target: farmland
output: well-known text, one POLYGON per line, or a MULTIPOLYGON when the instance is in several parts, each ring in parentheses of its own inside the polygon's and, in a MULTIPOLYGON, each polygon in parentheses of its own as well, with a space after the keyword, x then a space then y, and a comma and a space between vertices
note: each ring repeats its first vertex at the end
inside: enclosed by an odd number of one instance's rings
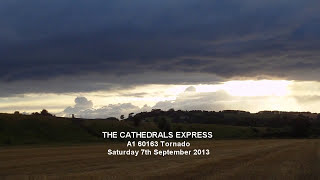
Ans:
MULTIPOLYGON (((136 131, 161 131, 154 122, 146 122, 137 127, 133 125, 130 121, 119 121, 97 120, 77 119, 73 120, 69 118, 48 117, 42 116, 10 115, 11 114, 0 114, 0 146, 32 145, 57 144, 65 144, 67 145, 77 143, 95 143, 102 142, 103 135, 102 131, 121 131, 125 132, 136 131)), ((226 139, 245 138, 258 138, 269 132, 267 128, 263 127, 258 127, 254 129, 250 127, 242 126, 237 126, 214 124, 179 123, 172 123, 172 131, 209 131, 214 132, 214 138, 226 139), (255 129, 259 132, 254 131, 255 129)), ((281 129, 272 128, 273 134, 283 130, 281 129)))
POLYGON ((318 179, 320 175, 320 140, 316 139, 276 139, 272 140, 223 140, 191 141, 191 148, 208 148, 212 153, 208 156, 136 156, 107 156, 107 149, 126 149, 126 143, 85 144, 62 146, 53 145, 49 146, 30 146, 4 147, 0 149, 0 175, 1 179, 50 179, 50 180, 75 178, 86 179, 105 179, 110 176, 121 178, 127 176, 133 177, 158 178, 179 178, 183 177, 209 179, 309 179, 318 179))
MULTIPOLYGON (((175 112, 163 112, 159 114, 154 112, 142 114, 138 114, 132 118, 120 121, 116 119, 109 120, 107 119, 77 119, 36 115, 22 115, 0 114, 0 146, 41 145, 64 144, 66 145, 82 143, 86 144, 103 142, 103 136, 102 132, 106 131, 129 132, 136 131, 167 132, 171 131, 176 132, 213 132, 214 139, 253 139, 286 138, 315 138, 320 137, 320 119, 300 119, 296 120, 294 116, 290 118, 284 115, 281 117, 276 116, 274 117, 263 116, 259 119, 254 121, 258 122, 251 124, 251 120, 246 119, 248 115, 235 115, 231 116, 229 113, 187 112, 177 111, 175 112), (187 114, 190 122, 184 121, 180 121, 176 114, 187 114), (281 118, 287 120, 280 126, 269 126, 268 123, 273 122, 282 122, 281 118), (213 122, 202 122, 200 121, 211 116, 208 120, 213 122), (225 118, 216 120, 218 115, 225 118), (244 116, 242 120, 238 118, 244 116), (236 124, 240 122, 244 125, 236 124), (249 124, 243 123, 248 122, 249 124)), ((251 114, 252 118, 259 115, 251 114)))
MULTIPOLYGON (((247 114, 229 117, 230 113, 187 112, 171 111, 167 112, 138 114, 130 119, 120 121, 112 119, 82 119, 35 115, 22 115, 0 114, 0 180, 18 180, 22 179, 43 180, 88 179, 97 180, 114 178, 140 177, 148 179, 177 179, 181 178, 206 179, 319 179, 320 165, 320 147, 318 119, 307 119, 303 116, 291 117, 285 115, 270 117, 251 114, 256 120, 247 120, 247 114), (170 146, 177 140, 173 139, 166 140, 165 147, 150 148, 156 155, 142 155, 136 152, 142 148, 133 147, 130 156, 120 152, 128 150, 126 139, 103 139, 103 131, 118 132, 212 132, 214 139, 207 140, 183 139, 179 140, 189 142, 191 146, 170 146), (189 115, 187 121, 180 121, 179 117, 180 113, 189 115), (207 155, 190 155, 195 148, 207 155), (283 123, 276 126, 272 126, 267 124, 274 121, 283 123), (203 123, 199 120, 212 116, 203 123), (114 152, 119 155, 108 155, 108 152, 114 152)), ((150 141, 158 141, 161 145, 161 139, 150 139, 150 141)))

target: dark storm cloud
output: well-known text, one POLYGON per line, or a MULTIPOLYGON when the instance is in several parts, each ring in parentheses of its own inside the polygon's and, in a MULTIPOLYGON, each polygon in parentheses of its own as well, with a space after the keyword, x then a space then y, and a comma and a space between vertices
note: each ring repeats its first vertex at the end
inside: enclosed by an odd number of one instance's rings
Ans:
POLYGON ((17 94, 25 92, 64 92, 105 90, 116 84, 120 86, 147 83, 189 83, 208 81, 200 78, 190 78, 190 76, 169 77, 164 78, 158 75, 162 73, 174 74, 191 73, 203 73, 203 79, 210 74, 217 75, 223 78, 269 76, 291 79, 307 79, 318 80, 320 37, 320 3, 314 0, 306 1, 290 0, 230 0, 226 1, 208 0, 172 0, 156 1, 138 0, 134 1, 128 0, 107 1, 97 0, 88 1, 84 0, 64 0, 48 1, 32 0, 26 1, 18 0, 14 1, 6 0, 0 2, 0 83, 6 85, 6 90, 1 87, 0 94, 17 94), (142 77, 146 73, 154 72, 153 79, 143 82, 136 78, 130 78, 130 75, 142 77), (77 77, 86 75, 98 77, 89 81, 83 81, 77 77), (81 83, 90 83, 85 87, 79 87, 81 83), (45 85, 47 81, 56 83, 48 86, 45 85), (25 86, 26 91, 15 89, 25 86), (70 84, 64 87, 60 84, 70 84), (121 82, 115 81, 119 77, 121 82))
MULTIPOLYGON (((65 77, 61 76, 52 79, 44 80, 35 80, 13 81, 3 83, 0 87, 0 97, 11 96, 16 96, 20 94, 29 93, 73 93, 101 91, 114 91, 126 89, 131 89, 135 86, 149 84, 153 84, 157 83, 162 84, 187 84, 204 83, 208 84, 221 82, 221 78, 218 77, 212 74, 196 73, 165 73, 146 72, 142 73, 136 73, 130 74, 126 73, 115 75, 105 75, 97 74, 70 76, 65 77)), ((129 93, 127 94, 119 94, 125 96, 142 96, 144 93, 129 93)))

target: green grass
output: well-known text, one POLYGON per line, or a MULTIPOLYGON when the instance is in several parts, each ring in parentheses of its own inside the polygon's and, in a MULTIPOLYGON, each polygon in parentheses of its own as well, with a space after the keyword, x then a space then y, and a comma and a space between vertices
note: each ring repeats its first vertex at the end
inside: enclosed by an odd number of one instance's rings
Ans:
MULTIPOLYGON (((125 131, 161 131, 156 123, 151 120, 147 122, 142 122, 140 126, 136 127, 132 121, 124 121, 96 120, 89 120, 81 119, 73 120, 69 118, 46 117, 48 116, 0 114, 0 145, 14 145, 37 144, 52 144, 57 143, 62 144, 99 142, 103 142, 102 135, 102 131, 118 131, 116 132, 125 131)), ((283 128, 268 128, 262 127, 256 128, 241 126, 235 126, 208 124, 172 123, 172 131, 212 131, 215 139, 241 139, 271 137, 278 137, 286 133, 288 131, 283 128)))
POLYGON ((186 124, 180 123, 178 124, 174 124, 173 129, 176 131, 212 131, 215 139, 237 139, 256 138, 263 137, 263 134, 266 132, 266 128, 255 128, 239 126, 218 125, 214 124, 186 124))
POLYGON ((98 138, 93 136, 89 134, 83 129, 78 126, 75 126, 70 119, 57 118, 51 117, 33 116, 11 115, 6 115, 0 114, 0 144, 10 145, 25 144, 42 144, 58 142, 67 142, 76 143, 83 142, 98 141, 98 138))

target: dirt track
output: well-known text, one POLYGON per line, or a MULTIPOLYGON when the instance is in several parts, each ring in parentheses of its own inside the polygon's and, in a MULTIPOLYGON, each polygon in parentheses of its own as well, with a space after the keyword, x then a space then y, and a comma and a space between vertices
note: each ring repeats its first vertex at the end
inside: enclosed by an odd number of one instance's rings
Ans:
POLYGON ((162 178, 176 179, 181 178, 224 179, 320 179, 320 140, 227 140, 225 141, 207 141, 191 142, 192 148, 208 148, 212 151, 210 156, 168 156, 164 157, 156 156, 140 156, 136 157, 120 156, 109 156, 106 154, 107 148, 118 148, 126 149, 124 144, 77 146, 47 147, 26 147, 4 148, 0 149, 0 179, 72 179, 76 177, 82 179, 107 179, 111 176, 116 177, 131 176, 129 177, 162 178))

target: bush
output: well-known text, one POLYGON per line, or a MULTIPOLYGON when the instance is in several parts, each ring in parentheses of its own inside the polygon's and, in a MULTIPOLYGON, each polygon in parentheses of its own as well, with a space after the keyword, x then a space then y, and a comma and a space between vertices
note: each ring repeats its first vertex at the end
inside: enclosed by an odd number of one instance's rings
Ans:
POLYGON ((166 119, 166 118, 163 117, 159 119, 158 122, 158 128, 164 131, 168 131, 167 132, 172 130, 172 127, 171 122, 166 119))
POLYGON ((140 126, 142 120, 140 119, 142 118, 137 117, 133 117, 134 126, 140 126))
POLYGON ((292 135, 295 137, 308 137, 309 135, 311 123, 310 122, 307 118, 303 117, 301 117, 301 116, 297 118, 292 121, 291 125, 292 135))

